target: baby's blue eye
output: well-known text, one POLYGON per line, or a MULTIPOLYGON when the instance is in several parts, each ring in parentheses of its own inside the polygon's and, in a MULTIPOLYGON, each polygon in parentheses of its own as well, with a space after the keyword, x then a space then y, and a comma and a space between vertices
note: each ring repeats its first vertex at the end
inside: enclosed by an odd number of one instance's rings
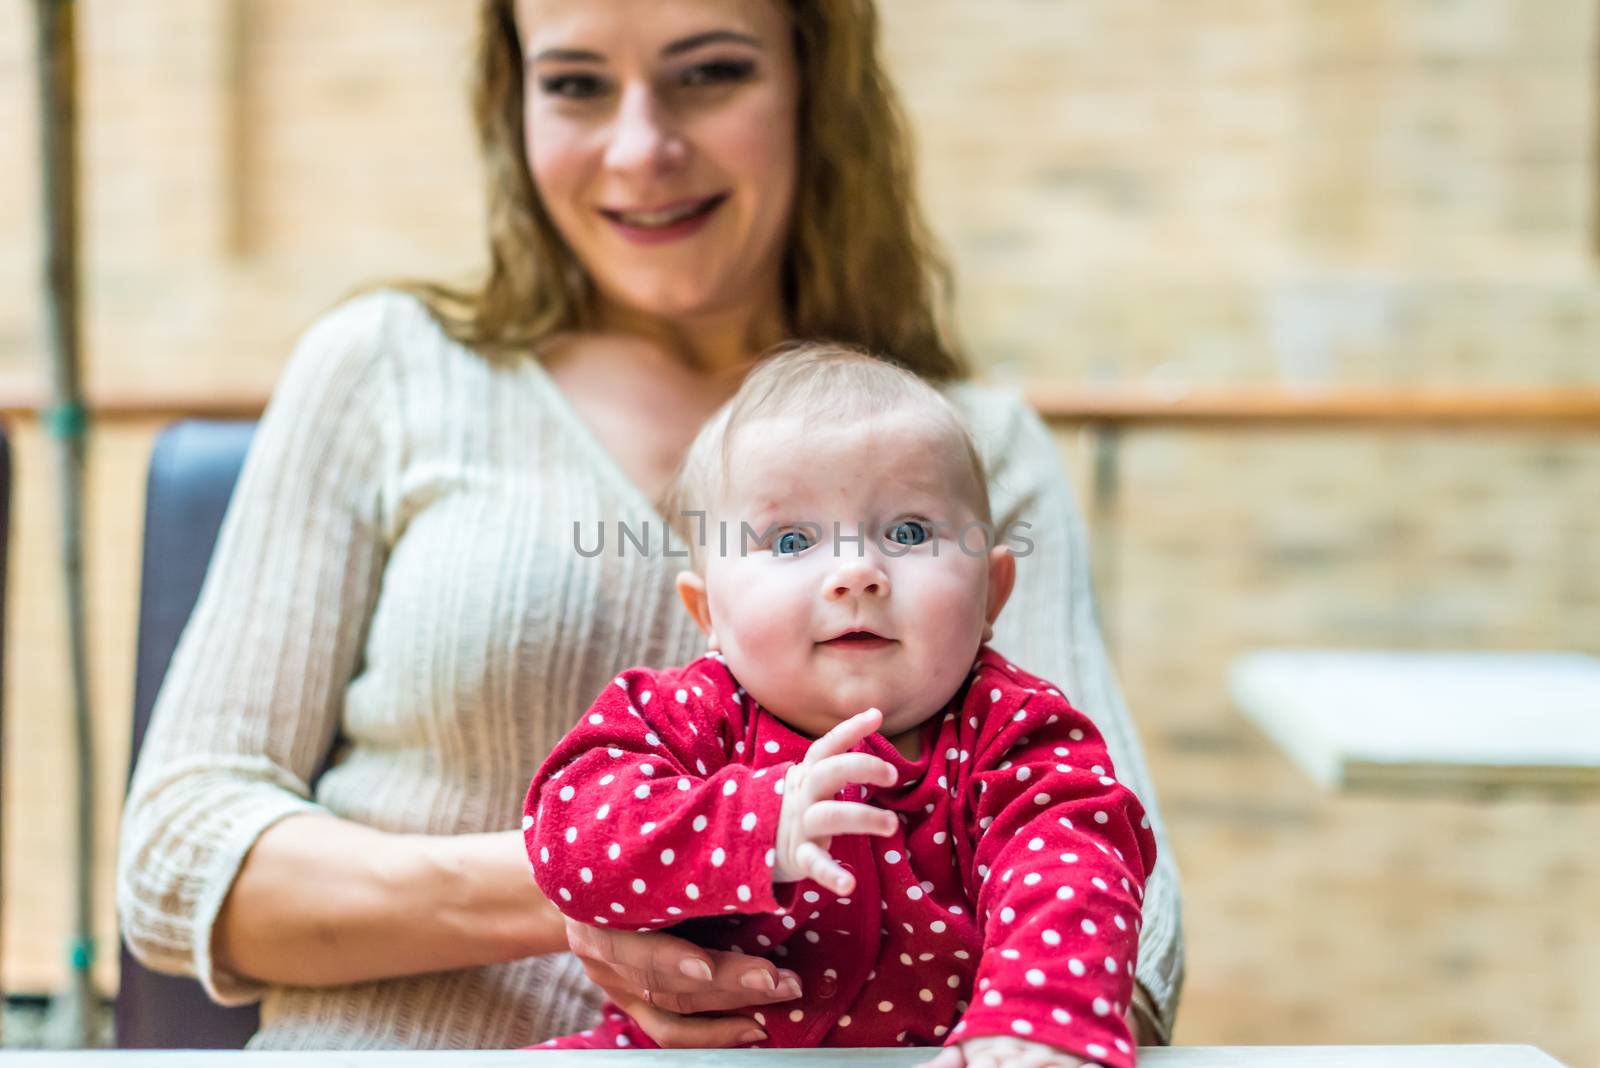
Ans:
POLYGON ((778 535, 775 545, 776 551, 780 554, 789 554, 801 552, 810 545, 809 539, 802 531, 787 531, 778 535), (803 544, 796 544, 793 539, 799 539, 803 544))
POLYGON ((926 526, 918 520, 907 520, 894 524, 889 531, 889 536, 892 541, 904 545, 920 545, 927 541, 930 535, 926 526))

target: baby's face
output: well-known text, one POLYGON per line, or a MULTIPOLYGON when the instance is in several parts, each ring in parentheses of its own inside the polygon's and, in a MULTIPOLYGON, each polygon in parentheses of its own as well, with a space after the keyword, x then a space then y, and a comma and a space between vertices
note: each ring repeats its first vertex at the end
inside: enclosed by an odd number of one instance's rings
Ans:
MULTIPOLYGON (((892 412, 849 427, 808 428, 795 418, 767 418, 744 425, 733 442, 728 489, 709 527, 702 622, 710 647, 721 651, 732 673, 756 700, 798 731, 814 737, 869 706, 884 712, 883 735, 900 735, 938 711, 958 689, 1010 589, 1013 562, 997 533, 975 524, 967 530, 965 552, 958 540, 964 527, 981 522, 973 507, 960 445, 915 409, 892 412), (728 550, 721 553, 716 520, 727 523, 728 550), (741 521, 751 527, 748 551, 741 553, 741 521), (841 637, 859 630, 877 636, 860 640, 841 637)), ((686 572, 679 589, 698 583, 686 572)))

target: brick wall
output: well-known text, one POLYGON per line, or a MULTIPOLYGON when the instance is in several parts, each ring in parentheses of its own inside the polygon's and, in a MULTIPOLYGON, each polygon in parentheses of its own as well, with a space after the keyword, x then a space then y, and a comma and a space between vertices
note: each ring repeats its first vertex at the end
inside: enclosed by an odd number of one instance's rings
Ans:
MULTIPOLYGON (((964 334, 992 376, 1163 384, 1555 385, 1600 383, 1600 286, 1596 286, 1596 2, 1575 0, 883 0, 890 58, 918 130, 925 204, 958 265, 964 334)), ((1592 798, 1411 799, 1330 797, 1317 790, 1229 708, 1221 680, 1230 657, 1258 645, 1600 649, 1600 436, 1569 433, 1155 433, 1126 443, 1105 610, 1128 690, 1148 742, 1184 871, 1192 967, 1179 1036, 1185 1042, 1534 1041, 1573 1063, 1600 1063, 1599 804, 1592 798)), ((460 0, 154 0, 138 5, 82 0, 88 363, 100 388, 265 386, 308 319, 360 281, 398 273, 462 274, 479 261, 481 209, 464 99, 470 29, 460 0)), ((60 644, 48 573, 51 494, 44 448, 26 440, 9 650, 5 981, 45 988, 60 974, 67 822, 39 801, 66 772, 60 644)), ((32 375, 39 359, 30 3, 0 0, 0 143, 20 145, 0 189, 0 265, 0 383, 32 375)), ((115 773, 131 684, 132 563, 146 427, 101 439, 91 546, 97 577, 96 680, 108 775, 115 773)), ((1079 471, 1083 454, 1064 432, 1064 457, 1079 471)))

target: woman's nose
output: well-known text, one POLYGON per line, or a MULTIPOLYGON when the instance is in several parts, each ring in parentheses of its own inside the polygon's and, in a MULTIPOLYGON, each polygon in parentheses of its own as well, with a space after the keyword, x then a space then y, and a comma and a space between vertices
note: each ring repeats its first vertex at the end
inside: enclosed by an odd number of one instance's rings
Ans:
MULTIPOLYGON (((682 162, 687 148, 649 86, 636 85, 626 88, 619 103, 605 157, 606 166, 615 172, 654 176, 671 170, 682 162)), ((657 205, 638 205, 649 208, 657 205)))
POLYGON ((889 591, 889 580, 886 572, 869 558, 844 559, 828 578, 825 595, 831 600, 839 600, 852 596, 879 597, 886 596, 889 591))

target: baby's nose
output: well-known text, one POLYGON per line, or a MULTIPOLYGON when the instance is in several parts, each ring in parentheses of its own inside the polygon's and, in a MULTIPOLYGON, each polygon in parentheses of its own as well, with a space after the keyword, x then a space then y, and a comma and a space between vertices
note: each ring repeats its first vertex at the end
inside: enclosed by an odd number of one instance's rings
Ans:
POLYGON ((879 582, 866 581, 861 583, 847 583, 836 586, 834 592, 836 597, 842 597, 854 591, 858 591, 864 594, 876 594, 880 592, 879 582))
POLYGON ((839 599, 852 594, 868 596, 882 596, 887 594, 889 589, 888 577, 880 568, 866 560, 849 560, 835 570, 829 581, 829 594, 832 599, 839 599))

